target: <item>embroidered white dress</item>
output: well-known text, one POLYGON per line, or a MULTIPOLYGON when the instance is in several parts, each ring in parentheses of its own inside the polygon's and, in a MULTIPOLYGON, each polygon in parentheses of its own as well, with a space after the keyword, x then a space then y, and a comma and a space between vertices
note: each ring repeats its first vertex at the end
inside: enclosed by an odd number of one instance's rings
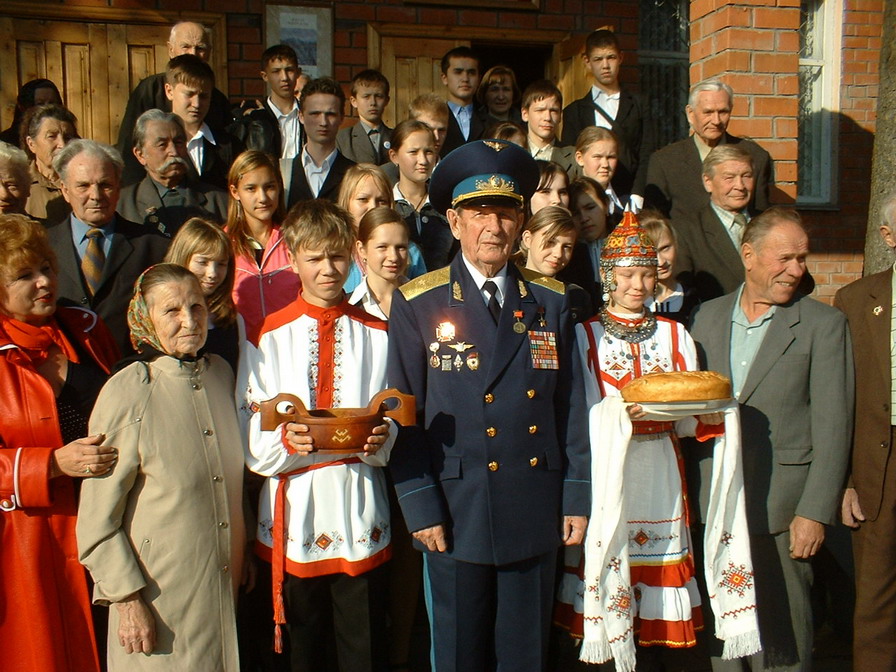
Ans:
MULTIPOLYGON (((309 305, 300 296, 293 304, 266 318, 256 346, 243 339, 237 387, 237 403, 247 440, 246 463, 252 471, 268 477, 260 497, 256 552, 269 562, 275 555, 278 523, 285 529, 285 572, 304 578, 342 572, 357 577, 390 559, 390 517, 385 476, 381 468, 386 466, 394 439, 394 431, 376 455, 311 453, 305 457, 291 452, 282 441, 282 426, 274 431, 261 431, 258 404, 283 392, 297 395, 308 409, 338 407, 367 407, 372 397, 386 387, 387 324, 344 301, 339 306, 327 309, 309 305), (286 479, 284 521, 274 521, 279 481, 286 479)), ((274 574, 282 560, 274 558, 274 574)))
MULTIPOLYGON (((689 531, 683 467, 676 435, 694 435, 697 420, 691 417, 674 423, 637 422, 622 465, 623 483, 622 519, 626 521, 628 536, 627 550, 635 601, 633 607, 640 644, 679 647, 693 646, 696 642, 695 631, 703 626, 689 531)), ((630 343, 607 333, 599 316, 577 326, 577 340, 589 407, 599 404, 605 397, 619 397, 621 388, 633 379, 649 373, 694 370, 698 368, 694 343, 681 324, 658 316, 655 333, 641 343, 630 343)), ((583 577, 582 546, 567 549, 556 620, 580 638, 583 631, 583 577)), ((593 455, 604 449, 599 438, 591 443, 593 455)), ((595 498, 602 497, 598 491, 604 484, 594 480, 595 498)), ((589 524, 589 534, 593 534, 592 526, 601 522, 592 520, 589 524)))

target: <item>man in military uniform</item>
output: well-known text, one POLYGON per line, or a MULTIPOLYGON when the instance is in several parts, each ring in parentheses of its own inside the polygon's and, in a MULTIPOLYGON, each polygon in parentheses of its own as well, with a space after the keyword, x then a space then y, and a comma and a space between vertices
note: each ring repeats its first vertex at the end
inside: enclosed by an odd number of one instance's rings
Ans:
POLYGON ((573 359, 574 337, 564 284, 520 269, 507 261, 523 221, 525 204, 538 184, 538 168, 526 151, 507 142, 487 140, 467 143, 442 160, 432 175, 430 200, 445 215, 462 250, 447 267, 416 279, 396 292, 391 311, 388 378, 394 386, 417 397, 418 425, 403 428, 390 460, 399 501, 416 546, 424 552, 424 583, 432 632, 434 670, 474 672, 491 669, 526 672, 544 669, 558 545, 581 543, 590 502, 589 451, 581 372, 573 359))

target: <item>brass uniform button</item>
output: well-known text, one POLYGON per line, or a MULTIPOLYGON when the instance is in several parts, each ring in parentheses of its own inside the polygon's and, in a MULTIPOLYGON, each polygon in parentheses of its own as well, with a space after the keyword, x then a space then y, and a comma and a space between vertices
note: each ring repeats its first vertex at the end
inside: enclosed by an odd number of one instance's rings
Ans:
POLYGON ((530 458, 529 463, 531 467, 536 467, 538 464, 538 459, 537 457, 534 457, 530 458))
POLYGON ((527 397, 530 399, 534 398, 536 393, 534 389, 528 389, 526 393, 527 397))
POLYGON ((497 461, 493 461, 488 464, 489 471, 495 472, 499 469, 499 465, 497 461))
POLYGON ((537 426, 535 425, 531 425, 528 430, 530 434, 535 434, 538 430, 537 426))
POLYGON ((490 427, 486 429, 486 433, 488 437, 495 437, 497 433, 497 429, 493 427, 490 427))
POLYGON ((489 404, 493 403, 494 399, 494 395, 490 393, 488 393, 484 395, 484 401, 489 404))

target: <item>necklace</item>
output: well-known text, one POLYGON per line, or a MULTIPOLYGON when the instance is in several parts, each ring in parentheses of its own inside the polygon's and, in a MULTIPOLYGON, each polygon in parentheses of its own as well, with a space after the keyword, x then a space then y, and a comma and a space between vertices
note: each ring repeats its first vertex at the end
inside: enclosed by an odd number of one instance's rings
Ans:
POLYGON ((623 321, 612 315, 605 306, 600 312, 600 320, 606 331, 612 336, 628 343, 640 343, 652 337, 656 331, 657 323, 656 317, 648 308, 644 307, 644 317, 629 321, 623 321))

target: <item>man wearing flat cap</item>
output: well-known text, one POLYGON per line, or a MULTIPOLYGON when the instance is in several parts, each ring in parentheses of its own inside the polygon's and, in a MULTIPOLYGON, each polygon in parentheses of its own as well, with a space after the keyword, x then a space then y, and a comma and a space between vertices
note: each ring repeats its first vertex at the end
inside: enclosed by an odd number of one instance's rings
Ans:
POLYGON ((402 428, 390 462, 400 505, 417 548, 424 552, 424 582, 432 634, 434 670, 476 672, 491 669, 526 672, 544 669, 558 546, 581 543, 590 502, 590 463, 581 373, 574 360, 574 336, 564 284, 520 269, 508 261, 523 220, 525 203, 538 185, 538 167, 526 151, 505 141, 484 140, 465 144, 441 161, 432 176, 429 200, 447 219, 461 250, 448 267, 420 277, 403 286, 392 301, 388 376, 392 385, 417 397, 417 425, 402 428))

